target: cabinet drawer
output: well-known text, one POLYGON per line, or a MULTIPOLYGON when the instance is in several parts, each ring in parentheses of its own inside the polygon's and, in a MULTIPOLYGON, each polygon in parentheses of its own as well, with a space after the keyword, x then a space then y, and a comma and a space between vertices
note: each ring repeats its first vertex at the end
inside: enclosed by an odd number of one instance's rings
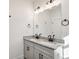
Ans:
POLYGON ((51 56, 54 56, 54 50, 52 49, 47 48, 42 46, 38 44, 34 44, 34 48, 38 50, 51 56))
POLYGON ((24 57, 27 59, 33 59, 33 46, 32 46, 25 44, 24 45, 24 57))
POLYGON ((46 53, 39 51, 39 49, 35 49, 34 54, 34 59, 54 59, 54 57, 46 53))
POLYGON ((24 40, 24 44, 26 44, 32 46, 33 46, 33 43, 27 40, 24 40))

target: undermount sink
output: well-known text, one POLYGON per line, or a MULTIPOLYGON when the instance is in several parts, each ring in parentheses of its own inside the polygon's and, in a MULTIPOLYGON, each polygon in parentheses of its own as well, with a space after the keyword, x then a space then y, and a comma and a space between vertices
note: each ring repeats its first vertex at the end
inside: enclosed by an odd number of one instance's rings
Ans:
POLYGON ((57 44, 57 42, 52 41, 54 42, 52 42, 46 39, 29 39, 32 41, 36 42, 40 42, 44 44, 48 44, 46 43, 50 44, 48 43, 52 44, 50 43, 54 44, 57 44))

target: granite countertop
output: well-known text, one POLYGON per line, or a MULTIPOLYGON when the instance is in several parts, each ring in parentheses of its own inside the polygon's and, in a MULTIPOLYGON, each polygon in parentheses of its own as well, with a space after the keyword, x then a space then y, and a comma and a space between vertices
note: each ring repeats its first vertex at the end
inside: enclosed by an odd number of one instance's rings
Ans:
POLYGON ((29 41, 40 45, 43 46, 48 47, 46 48, 56 49, 61 46, 63 46, 64 42, 63 40, 57 41, 60 39, 53 41, 55 42, 50 42, 46 39, 40 38, 41 39, 37 39, 32 36, 24 36, 23 39, 29 41), (61 41, 61 42, 60 43, 60 41, 61 41))

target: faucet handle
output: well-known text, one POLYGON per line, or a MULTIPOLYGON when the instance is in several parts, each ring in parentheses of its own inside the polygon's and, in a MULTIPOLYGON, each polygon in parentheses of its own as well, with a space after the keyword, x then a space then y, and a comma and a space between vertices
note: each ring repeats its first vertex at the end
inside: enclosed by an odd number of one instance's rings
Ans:
POLYGON ((55 36, 56 35, 53 35, 53 39, 55 36))
POLYGON ((48 38, 51 39, 51 35, 48 35, 48 38))
POLYGON ((41 33, 38 35, 41 36, 43 34, 41 33))
POLYGON ((53 40, 55 40, 55 33, 53 36, 53 40))

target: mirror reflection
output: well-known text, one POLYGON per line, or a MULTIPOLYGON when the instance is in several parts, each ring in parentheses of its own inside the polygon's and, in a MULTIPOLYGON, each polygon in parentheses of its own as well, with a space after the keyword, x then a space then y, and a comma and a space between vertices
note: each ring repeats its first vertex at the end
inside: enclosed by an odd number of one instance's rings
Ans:
MULTIPOLYGON (((63 20, 62 17, 62 7, 61 3, 59 4, 58 5, 47 9, 40 12, 41 11, 36 10, 39 12, 35 13, 34 14, 34 34, 38 34, 42 33, 42 36, 47 37, 49 36, 47 35, 55 35, 55 38, 60 39, 68 35, 68 26, 66 26, 66 27, 61 25, 61 21, 63 20)), ((40 9, 39 10, 42 8, 40 6, 40 9)))

